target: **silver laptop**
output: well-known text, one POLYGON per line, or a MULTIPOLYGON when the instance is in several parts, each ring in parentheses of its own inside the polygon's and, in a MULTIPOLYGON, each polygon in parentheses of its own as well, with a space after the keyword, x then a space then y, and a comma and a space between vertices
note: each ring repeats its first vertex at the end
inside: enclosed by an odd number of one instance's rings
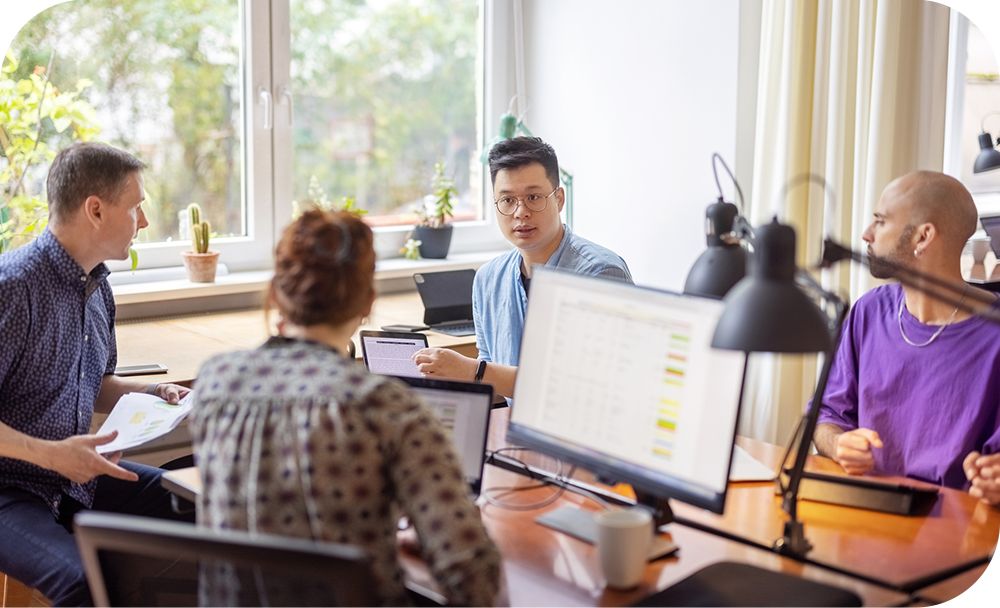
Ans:
POLYGON ((478 496, 481 489, 485 459, 487 435, 494 388, 490 385, 410 377, 399 377, 416 393, 423 403, 431 408, 449 432, 460 461, 464 477, 468 483, 473 497, 478 496))

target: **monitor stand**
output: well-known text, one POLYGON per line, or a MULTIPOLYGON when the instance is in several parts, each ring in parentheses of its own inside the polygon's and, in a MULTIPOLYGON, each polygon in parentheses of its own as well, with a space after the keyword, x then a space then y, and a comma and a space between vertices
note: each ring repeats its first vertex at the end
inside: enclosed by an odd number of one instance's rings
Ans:
MULTIPOLYGON (((548 512, 536 518, 535 522, 596 546, 598 533, 597 525, 594 519, 595 512, 585 510, 571 506, 564 506, 548 512)), ((674 554, 679 547, 659 534, 660 527, 673 521, 673 515, 668 502, 637 491, 637 506, 653 511, 653 540, 650 545, 648 560, 653 561, 674 554)), ((573 487, 567 487, 571 492, 573 487)))

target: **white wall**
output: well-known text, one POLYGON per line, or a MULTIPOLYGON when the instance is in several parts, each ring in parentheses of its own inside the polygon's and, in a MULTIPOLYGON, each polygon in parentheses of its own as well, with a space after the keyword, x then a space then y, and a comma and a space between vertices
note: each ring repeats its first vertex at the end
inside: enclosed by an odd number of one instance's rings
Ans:
MULTIPOLYGON (((704 248, 704 209, 717 195, 711 169, 711 153, 717 150, 732 167, 736 148, 739 0, 523 0, 527 104, 526 125, 556 148, 561 164, 575 175, 575 232, 616 251, 626 259, 637 283, 681 290, 689 267, 704 248)), ((732 192, 731 186, 723 181, 725 192, 732 192)))

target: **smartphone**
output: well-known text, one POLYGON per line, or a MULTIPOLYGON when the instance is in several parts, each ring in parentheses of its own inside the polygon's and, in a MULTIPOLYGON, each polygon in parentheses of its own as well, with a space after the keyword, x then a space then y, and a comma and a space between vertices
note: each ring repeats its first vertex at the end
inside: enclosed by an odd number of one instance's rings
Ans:
POLYGON ((391 324, 389 325, 381 326, 382 331, 395 332, 418 332, 430 329, 428 325, 418 325, 396 324, 391 324))
POLYGON ((164 374, 168 372, 167 366, 157 363, 147 364, 121 366, 116 367, 114 375, 123 376, 135 376, 155 374, 164 374))

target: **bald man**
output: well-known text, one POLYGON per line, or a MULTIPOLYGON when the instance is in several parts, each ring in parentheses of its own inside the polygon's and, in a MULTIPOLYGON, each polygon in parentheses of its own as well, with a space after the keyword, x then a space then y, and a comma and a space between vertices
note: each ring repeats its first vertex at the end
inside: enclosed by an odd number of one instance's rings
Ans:
MULTIPOLYGON (((1000 376, 1000 326, 897 283, 875 288, 858 299, 848 318, 830 376, 814 441, 820 452, 837 460, 851 475, 874 471, 884 474, 909 476, 940 485, 968 489, 969 493, 995 506, 1000 505, 1000 376)), ((993 295, 966 285, 961 276, 960 261, 963 245, 974 232, 979 217, 971 196, 960 182, 941 173, 922 171, 899 177, 886 187, 875 209, 873 221, 861 236, 868 245, 868 253, 953 283, 963 291, 963 300, 992 301, 993 295)), ((877 278, 890 278, 889 268, 873 264, 870 271, 877 278)))

